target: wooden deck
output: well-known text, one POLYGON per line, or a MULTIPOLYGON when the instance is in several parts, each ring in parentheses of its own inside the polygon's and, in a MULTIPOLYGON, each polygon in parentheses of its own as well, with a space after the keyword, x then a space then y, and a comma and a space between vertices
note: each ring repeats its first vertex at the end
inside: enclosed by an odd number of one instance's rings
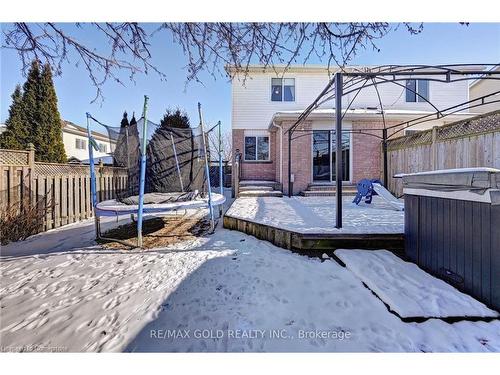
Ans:
POLYGON ((338 248, 349 249, 386 249, 402 256, 404 255, 404 234, 360 234, 338 233, 301 233, 288 230, 229 216, 224 216, 223 223, 224 228, 232 230, 237 230, 262 240, 266 240, 279 247, 308 256, 320 257, 325 253, 330 256, 334 256, 333 252, 338 248))

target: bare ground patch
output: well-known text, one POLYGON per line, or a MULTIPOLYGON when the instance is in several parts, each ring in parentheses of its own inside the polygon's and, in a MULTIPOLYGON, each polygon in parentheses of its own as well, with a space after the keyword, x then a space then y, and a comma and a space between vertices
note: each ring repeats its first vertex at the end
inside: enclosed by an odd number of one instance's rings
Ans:
MULTIPOLYGON (((208 232, 210 228, 210 222, 198 214, 162 217, 149 218, 143 221, 143 248, 149 249, 153 248, 164 247, 187 240, 193 239, 208 232)), ((133 222, 109 230, 104 233, 103 237, 116 239, 124 242, 128 244, 132 247, 136 247, 137 243, 137 224, 133 222)), ((122 243, 106 239, 97 240, 105 249, 119 249, 128 248, 122 243)))

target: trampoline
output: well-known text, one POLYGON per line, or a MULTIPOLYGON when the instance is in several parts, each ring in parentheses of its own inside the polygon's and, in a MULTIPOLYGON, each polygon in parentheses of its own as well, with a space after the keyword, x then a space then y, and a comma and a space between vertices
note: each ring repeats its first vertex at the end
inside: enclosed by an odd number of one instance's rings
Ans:
MULTIPOLYGON (((208 145, 208 133, 219 127, 219 165, 222 167, 221 122, 205 133, 201 106, 198 102, 200 124, 196 127, 176 127, 167 123, 155 124, 147 119, 148 96, 144 96, 143 115, 136 122, 135 115, 129 123, 126 113, 119 127, 106 125, 87 113, 87 129, 92 203, 94 210, 96 238, 121 242, 115 239, 102 237, 100 226, 100 217, 128 215, 137 222, 137 247, 142 247, 142 236, 143 216, 149 214, 162 215, 173 211, 193 209, 207 209, 210 221, 210 232, 215 231, 216 223, 214 215, 214 208, 223 205, 226 200, 223 193, 223 174, 219 172, 219 180, 220 193, 212 192, 209 169, 210 153, 208 145), (126 171, 125 185, 113 190, 113 199, 98 201, 96 183, 96 173, 93 152, 100 150, 92 134, 91 125, 104 127, 108 134, 111 147, 110 155, 113 162, 113 169, 122 180, 126 171)), ((223 209, 219 209, 220 217, 223 209)))
MULTIPOLYGON (((185 201, 175 202, 157 203, 145 204, 143 207, 143 214, 151 214, 155 213, 157 214, 171 211, 191 209, 208 208, 208 197, 206 198, 197 197, 193 199, 185 201)), ((130 204, 126 204, 116 200, 109 200, 98 203, 95 208, 96 214, 100 216, 117 216, 122 215, 137 214, 139 209, 139 205, 130 204)), ((213 207, 219 206, 225 203, 226 199, 222 194, 212 193, 212 198, 211 203, 213 207)))

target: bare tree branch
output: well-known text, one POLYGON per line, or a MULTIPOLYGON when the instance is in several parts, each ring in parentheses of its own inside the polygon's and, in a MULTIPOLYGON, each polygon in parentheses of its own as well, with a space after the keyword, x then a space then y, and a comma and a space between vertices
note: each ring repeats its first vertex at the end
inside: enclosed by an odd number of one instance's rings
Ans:
POLYGON ((379 51, 376 42, 402 25, 411 34, 418 34, 424 29, 422 24, 414 25, 407 23, 394 25, 383 22, 319 23, 165 23, 149 34, 139 23, 120 23, 95 23, 75 24, 79 29, 87 28, 92 32, 97 31, 102 38, 103 43, 99 43, 99 50, 89 42, 85 42, 76 37, 71 27, 52 23, 14 23, 3 31, 5 37, 3 48, 12 49, 17 52, 22 63, 22 71, 26 72, 32 60, 36 59, 49 63, 57 75, 62 73, 64 63, 82 64, 96 90, 95 100, 102 97, 102 87, 109 79, 123 85, 121 72, 126 72, 132 82, 137 73, 155 72, 161 80, 167 79, 164 71, 154 64, 149 42, 155 33, 167 32, 181 48, 186 56, 187 82, 194 81, 200 82, 202 72, 206 72, 215 78, 226 76, 225 66, 233 66, 245 80, 250 64, 260 64, 283 74, 292 64, 307 63, 312 56, 326 62, 329 68, 333 65, 342 67, 347 65, 360 50, 369 49, 379 51))

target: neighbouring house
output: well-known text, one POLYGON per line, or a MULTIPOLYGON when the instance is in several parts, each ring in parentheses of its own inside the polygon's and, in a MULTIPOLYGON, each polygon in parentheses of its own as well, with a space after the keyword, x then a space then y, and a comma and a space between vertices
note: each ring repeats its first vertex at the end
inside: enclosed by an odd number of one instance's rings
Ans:
MULTIPOLYGON (((250 66, 245 74, 233 67, 228 66, 227 71, 232 81, 232 118, 233 156, 238 150, 242 155, 240 180, 276 181, 282 185, 284 193, 288 193, 288 129, 295 123, 299 116, 316 98, 329 82, 332 72, 321 66, 305 66, 285 68, 266 68, 262 66, 250 66)), ((382 178, 381 147, 381 135, 385 117, 386 126, 396 125, 422 115, 436 113, 435 107, 442 109, 467 101, 469 96, 469 85, 467 81, 444 83, 425 80, 425 76, 418 76, 424 79, 409 79, 398 84, 388 83, 363 89, 356 97, 354 93, 343 96, 343 108, 352 103, 343 120, 343 127, 346 131, 343 135, 343 179, 345 184, 353 184, 363 178, 382 178), (384 111, 382 116, 378 94, 383 104, 384 111)), ((335 120, 334 100, 328 100, 310 114, 294 134, 292 145, 291 169, 293 181, 293 194, 298 194, 315 185, 333 185, 335 178, 335 120)), ((449 116, 417 125, 405 130, 401 127, 390 130, 388 135, 400 136, 470 117, 475 114, 465 110, 449 116)))
MULTIPOLYGON (((469 90, 469 96, 470 100, 476 99, 495 92, 500 91, 500 80, 496 79, 478 79, 470 83, 469 90)), ((473 111, 482 113, 491 112, 496 110, 500 110, 500 94, 496 94, 485 98, 485 103, 488 103, 496 101, 496 103, 487 104, 475 107, 473 111)), ((500 65, 499 65, 489 70, 500 72, 500 65)), ((470 104, 474 105, 480 104, 479 100, 476 102, 470 104)))
MULTIPOLYGON (((88 144, 87 129, 64 119, 62 130, 63 141, 68 161, 73 162, 84 162, 88 160, 88 144)), ((94 158, 97 160, 102 159, 105 163, 111 159, 109 156, 114 150, 115 142, 110 141, 109 136, 92 130, 92 134, 97 143, 99 150, 94 150, 94 158)))
MULTIPOLYGON (((86 128, 77 125, 67 120, 63 120, 62 134, 66 155, 70 163, 79 163, 88 161, 88 141, 86 128)), ((99 150, 94 150, 94 157, 98 162, 100 158, 106 164, 112 163, 110 153, 114 152, 115 142, 111 141, 107 135, 92 130, 92 134, 97 143, 99 150)), ((0 134, 6 130, 5 124, 0 124, 0 134)))

